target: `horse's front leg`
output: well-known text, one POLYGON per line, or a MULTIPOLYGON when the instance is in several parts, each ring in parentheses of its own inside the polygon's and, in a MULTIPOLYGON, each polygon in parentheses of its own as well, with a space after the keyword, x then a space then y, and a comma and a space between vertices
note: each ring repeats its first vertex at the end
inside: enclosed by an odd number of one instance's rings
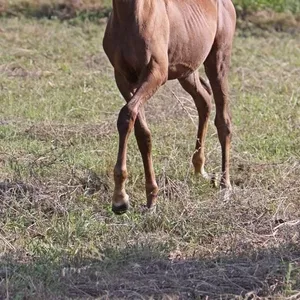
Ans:
POLYGON ((151 58, 149 64, 145 66, 145 70, 142 74, 139 86, 133 96, 121 110, 118 117, 117 126, 119 134, 119 147, 117 161, 114 170, 115 189, 113 194, 112 209, 116 214, 121 214, 127 211, 129 207, 129 198, 125 190, 125 182, 128 176, 126 163, 128 138, 134 126, 135 126, 135 132, 144 163, 146 182, 147 204, 147 208, 152 208, 156 200, 158 188, 155 180, 151 157, 151 142, 145 120, 143 110, 143 105, 157 90, 167 79, 167 59, 155 59, 151 58))

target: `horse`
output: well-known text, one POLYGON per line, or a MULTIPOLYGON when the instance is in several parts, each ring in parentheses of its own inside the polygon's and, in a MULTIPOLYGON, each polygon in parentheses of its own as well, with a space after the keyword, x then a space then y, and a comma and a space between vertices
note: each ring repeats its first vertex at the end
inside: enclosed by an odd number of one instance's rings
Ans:
POLYGON ((158 189, 153 166, 151 152, 152 145, 150 132, 145 117, 144 105, 167 80, 177 79, 185 91, 191 95, 195 103, 199 119, 195 151, 192 158, 195 173, 207 178, 209 177, 204 169, 205 161, 204 146, 210 112, 212 107, 211 98, 212 93, 216 107, 215 125, 217 130, 222 153, 222 173, 220 181, 220 188, 231 190, 229 170, 230 147, 232 132, 231 114, 229 110, 229 96, 228 79, 232 48, 236 23, 236 12, 231 0, 112 0, 112 12, 107 23, 103 40, 103 49, 113 67, 116 84, 126 103, 120 111, 117 122, 117 127, 119 135, 119 144, 117 160, 114 170, 114 181, 115 185, 112 202, 112 211, 117 214, 121 214, 127 211, 129 207, 129 198, 125 189, 125 183, 128 176, 126 162, 128 138, 133 129, 142 158, 144 167, 146 196, 147 200, 146 209, 153 210, 157 202, 158 189), (198 75, 198 68, 203 64, 209 84, 198 75))

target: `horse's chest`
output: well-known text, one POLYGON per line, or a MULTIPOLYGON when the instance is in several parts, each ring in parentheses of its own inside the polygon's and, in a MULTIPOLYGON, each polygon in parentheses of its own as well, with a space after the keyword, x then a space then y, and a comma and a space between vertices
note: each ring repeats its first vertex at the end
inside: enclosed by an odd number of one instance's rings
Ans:
POLYGON ((137 42, 132 41, 129 39, 119 45, 116 49, 116 61, 115 68, 119 70, 131 83, 135 83, 138 79, 145 66, 148 62, 147 54, 144 45, 141 45, 137 42))
POLYGON ((114 68, 117 72, 122 74, 131 83, 136 83, 142 72, 149 61, 147 50, 145 45, 145 41, 142 36, 140 36, 136 28, 129 25, 128 24, 126 28, 118 26, 110 19, 104 38, 103 46, 106 53, 110 61, 114 68))

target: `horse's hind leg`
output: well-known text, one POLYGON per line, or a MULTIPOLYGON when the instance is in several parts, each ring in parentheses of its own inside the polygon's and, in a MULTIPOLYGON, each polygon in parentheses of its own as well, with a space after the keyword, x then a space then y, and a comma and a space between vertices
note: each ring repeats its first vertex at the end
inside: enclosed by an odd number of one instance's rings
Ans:
POLYGON ((136 120, 134 129, 137 142, 142 158, 144 167, 145 177, 145 183, 147 202, 147 208, 151 209, 155 207, 158 193, 158 186, 156 181, 155 176, 152 160, 151 152, 152 148, 151 133, 147 125, 145 116, 144 107, 141 107, 138 114, 137 120, 136 120))
POLYGON ((206 73, 209 79, 213 93, 216 105, 216 111, 215 124, 217 128, 219 140, 222 148, 222 175, 220 184, 222 188, 231 188, 229 172, 229 156, 232 132, 231 117, 229 109, 229 103, 228 80, 232 44, 235 26, 235 18, 234 11, 228 8, 227 12, 231 10, 232 16, 226 15, 227 18, 224 17, 223 23, 223 27, 218 29, 214 44, 209 55, 204 63, 206 73))
POLYGON ((205 161, 204 147, 208 124, 209 116, 211 109, 211 98, 206 88, 204 88, 200 81, 199 76, 197 71, 187 77, 179 79, 179 81, 183 88, 193 97, 195 104, 197 108, 199 118, 198 129, 195 151, 192 160, 196 174, 200 174, 205 178, 209 179, 209 177, 205 171, 204 167, 205 161))

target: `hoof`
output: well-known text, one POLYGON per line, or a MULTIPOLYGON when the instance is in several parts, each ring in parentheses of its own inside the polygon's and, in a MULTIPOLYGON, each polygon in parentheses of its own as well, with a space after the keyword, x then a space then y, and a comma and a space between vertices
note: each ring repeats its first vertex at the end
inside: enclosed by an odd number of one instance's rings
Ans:
POLYGON ((200 171, 202 172, 199 171, 195 171, 195 175, 197 176, 201 176, 204 180, 209 181, 212 187, 217 188, 218 188, 218 179, 216 174, 215 173, 211 174, 208 173, 204 170, 200 171))
POLYGON ((144 214, 152 214, 156 213, 156 207, 158 206, 154 205, 149 208, 145 205, 144 204, 141 208, 141 213, 144 214))
POLYGON ((232 200, 233 192, 232 188, 225 188, 221 189, 219 196, 221 201, 225 202, 226 203, 231 201, 232 200))
POLYGON ((210 176, 210 183, 213 188, 219 188, 217 175, 218 174, 214 173, 210 176))
POLYGON ((113 204, 112 206, 112 210, 115 214, 119 215, 123 214, 127 212, 129 208, 129 202, 126 202, 120 205, 117 205, 113 204))
POLYGON ((206 180, 210 180, 211 181, 213 177, 213 175, 209 175, 204 169, 201 173, 201 176, 206 180))
POLYGON ((226 184, 227 183, 222 183, 221 181, 220 185, 220 189, 223 190, 233 191, 232 190, 232 186, 231 186, 230 182, 226 184))

